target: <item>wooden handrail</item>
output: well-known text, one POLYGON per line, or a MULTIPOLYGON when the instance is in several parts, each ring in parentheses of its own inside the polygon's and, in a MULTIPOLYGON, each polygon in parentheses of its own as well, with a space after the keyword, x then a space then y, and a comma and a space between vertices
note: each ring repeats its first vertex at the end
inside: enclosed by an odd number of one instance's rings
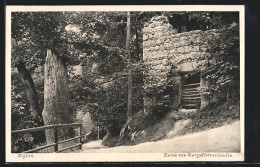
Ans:
POLYGON ((70 149, 75 147, 82 146, 82 143, 80 143, 73 145, 59 150, 58 149, 57 153, 70 149))
POLYGON ((58 142, 58 144, 60 144, 74 140, 78 139, 83 136, 76 136, 76 137, 65 140, 58 142))
POLYGON ((46 148, 57 145, 57 143, 54 143, 50 144, 38 147, 37 148, 26 151, 22 152, 25 153, 31 153, 36 151, 41 150, 45 148, 46 148))
POLYGON ((54 152, 61 152, 75 147, 80 146, 80 150, 82 147, 83 142, 84 144, 84 138, 82 141, 82 137, 86 136, 84 135, 82 135, 82 124, 80 123, 72 123, 70 124, 62 124, 50 125, 38 127, 26 129, 17 130, 13 131, 11 131, 11 134, 26 133, 34 132, 49 129, 53 129, 55 130, 55 134, 54 138, 55 142, 54 143, 42 146, 26 151, 23 152, 25 153, 31 153, 36 151, 41 150, 48 147, 54 146, 54 152), (73 138, 72 138, 58 142, 58 128, 72 127, 76 127, 74 126, 79 127, 79 129, 80 135, 73 138), (80 138, 80 143, 58 150, 58 144, 64 143, 67 142, 78 139, 80 138))
POLYGON ((25 129, 17 130, 11 132, 12 134, 19 133, 26 133, 38 131, 47 129, 58 128, 72 127, 76 126, 80 126, 82 124, 78 123, 74 123, 70 124, 62 124, 50 125, 38 127, 25 129))

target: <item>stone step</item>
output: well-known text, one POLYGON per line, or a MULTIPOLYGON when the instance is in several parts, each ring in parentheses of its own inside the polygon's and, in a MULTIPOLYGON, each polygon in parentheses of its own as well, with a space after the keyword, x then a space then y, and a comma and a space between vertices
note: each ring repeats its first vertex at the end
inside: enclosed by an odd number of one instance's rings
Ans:
POLYGON ((200 83, 196 83, 192 84, 183 85, 181 86, 185 87, 198 86, 200 86, 200 83))
POLYGON ((186 99, 182 100, 182 103, 185 104, 197 104, 202 100, 198 99, 184 100, 186 99))
POLYGON ((186 107, 193 107, 197 108, 199 106, 196 104, 184 104, 181 106, 185 108, 186 107))
POLYGON ((186 102, 181 104, 184 106, 187 105, 197 105, 195 106, 199 105, 199 102, 186 102))
POLYGON ((199 91, 198 88, 183 88, 182 91, 199 91))
POLYGON ((188 95, 184 95, 181 97, 200 97, 200 94, 189 94, 188 95))
POLYGON ((194 100, 201 99, 201 97, 189 97, 185 98, 182 98, 182 100, 194 100))
POLYGON ((196 109, 185 109, 183 108, 178 111, 180 112, 187 113, 196 112, 198 110, 196 109))
POLYGON ((187 91, 183 90, 183 94, 192 93, 199 93, 199 91, 187 91))

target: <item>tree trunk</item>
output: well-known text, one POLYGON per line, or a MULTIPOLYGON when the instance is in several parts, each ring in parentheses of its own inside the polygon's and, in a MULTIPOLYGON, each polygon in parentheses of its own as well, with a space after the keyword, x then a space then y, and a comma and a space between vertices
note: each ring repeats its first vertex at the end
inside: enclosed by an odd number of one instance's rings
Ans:
POLYGON ((130 12, 128 12, 127 15, 127 30, 126 47, 126 51, 128 58, 128 104, 127 119, 129 119, 132 115, 133 111, 132 113, 132 103, 133 99, 132 94, 132 69, 131 64, 130 47, 130 12))
POLYGON ((138 40, 139 42, 138 31, 137 19, 135 16, 135 28, 136 42, 136 51, 137 57, 138 57, 140 62, 143 62, 143 57, 144 56, 140 55, 139 50, 139 44, 138 40))
MULTIPOLYGON (((139 49, 139 43, 138 30, 137 17, 135 17, 135 27, 136 43, 136 52, 138 59, 139 57, 139 61, 143 66, 143 54, 140 54, 139 49)), ((140 74, 141 79, 142 77, 141 84, 140 82, 142 89, 144 85, 144 78, 143 69, 140 74)), ((140 99, 141 97, 141 105, 143 109, 144 107, 144 96, 142 92, 140 99)), ((143 91, 143 90, 144 89, 140 90, 143 91)))
MULTIPOLYGON (((44 68, 44 106, 43 115, 44 125, 60 124, 71 123, 71 109, 69 103, 68 82, 66 64, 65 58, 62 57, 55 54, 52 50, 48 49, 47 51, 47 55, 44 68)), ((46 136, 46 140, 47 144, 55 142, 54 141, 55 134, 53 129, 45 131, 46 136)), ((58 131, 58 135, 59 139, 64 139, 69 137, 73 134, 67 129, 65 128, 58 131)))
POLYGON ((21 61, 20 61, 15 65, 19 73, 20 79, 25 89, 27 101, 28 101, 30 108, 31 112, 40 118, 42 117, 41 111, 39 106, 38 97, 35 87, 35 86, 29 71, 25 66, 25 64, 21 61))

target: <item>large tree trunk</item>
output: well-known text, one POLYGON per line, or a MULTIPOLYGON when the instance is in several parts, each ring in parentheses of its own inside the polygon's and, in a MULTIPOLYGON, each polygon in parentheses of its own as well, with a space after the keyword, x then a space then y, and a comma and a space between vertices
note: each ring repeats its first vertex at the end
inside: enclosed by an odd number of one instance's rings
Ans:
POLYGON ((30 108, 30 109, 34 115, 35 114, 37 117, 41 118, 42 116, 41 111, 39 106, 38 97, 35 87, 35 86, 29 71, 25 66, 25 64, 21 61, 20 61, 15 65, 19 73, 20 79, 25 89, 27 101, 28 101, 30 108))
MULTIPOLYGON (((57 55, 51 50, 48 49, 44 69, 45 74, 44 75, 44 103, 43 118, 45 126, 46 125, 59 124, 72 123, 71 108, 69 104, 68 82, 66 64, 65 58, 57 55)), ((70 137, 72 134, 66 128, 58 130, 58 135, 59 139, 64 139, 70 137)), ((54 137, 55 135, 54 130, 45 130, 46 137, 46 141, 48 144, 54 142, 54 137)))
POLYGON ((127 119, 128 119, 132 116, 133 110, 132 112, 133 105, 132 107, 133 102, 132 91, 132 68, 131 64, 130 47, 130 12, 128 12, 127 15, 127 30, 126 47, 126 51, 128 58, 128 104, 127 119))

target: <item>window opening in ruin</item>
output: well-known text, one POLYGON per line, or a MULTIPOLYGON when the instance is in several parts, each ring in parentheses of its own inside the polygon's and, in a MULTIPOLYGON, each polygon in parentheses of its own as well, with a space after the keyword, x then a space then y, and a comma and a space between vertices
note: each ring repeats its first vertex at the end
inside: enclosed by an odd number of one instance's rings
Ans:
POLYGON ((199 91, 200 81, 200 73, 183 73, 181 74, 182 80, 182 108, 187 109, 199 109, 201 104, 201 99, 199 91))

